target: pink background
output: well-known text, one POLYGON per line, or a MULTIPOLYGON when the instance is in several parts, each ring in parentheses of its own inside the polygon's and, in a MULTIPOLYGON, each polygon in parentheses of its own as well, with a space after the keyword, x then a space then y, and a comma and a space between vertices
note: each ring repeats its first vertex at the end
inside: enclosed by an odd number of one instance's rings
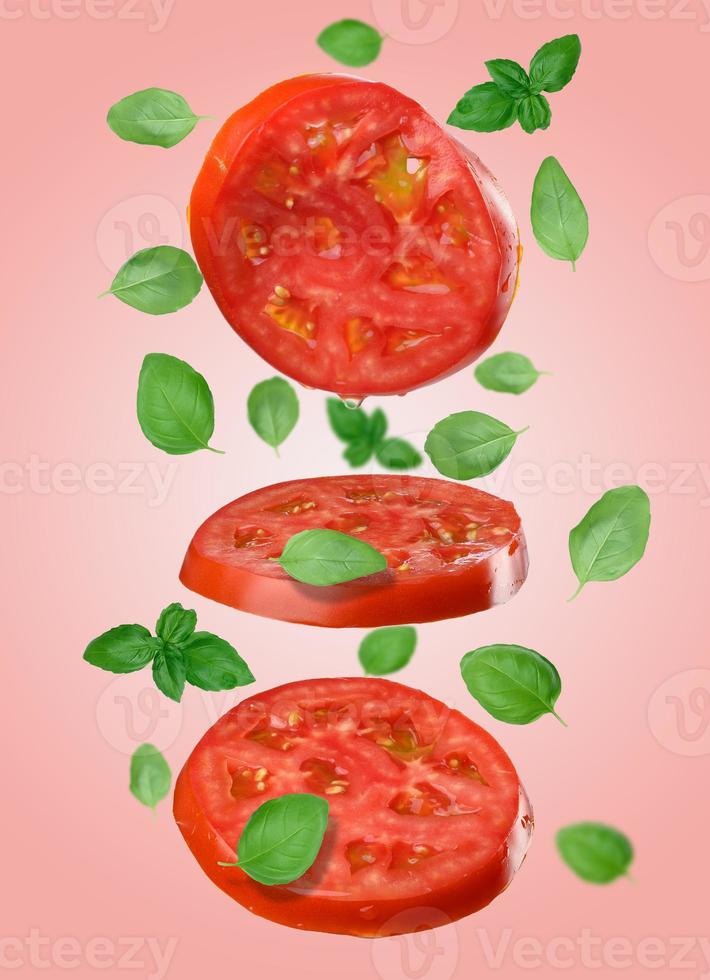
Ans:
POLYGON ((2 718, 4 784, 0 967, 24 975, 124 975, 186 980, 235 977, 451 978, 585 975, 673 975, 681 966, 678 938, 687 936, 684 977, 710 970, 707 910, 708 719, 701 693, 710 689, 706 645, 708 510, 707 334, 708 243, 691 215, 710 213, 706 152, 708 15, 698 2, 589 0, 582 6, 548 0, 445 1, 421 31, 407 30, 398 0, 229 3, 176 1, 160 30, 148 2, 19 1, 3 7, 4 330, 3 568, 5 657, 2 718), (464 90, 485 78, 483 59, 501 55, 526 62, 540 43, 573 30, 583 38, 582 66, 569 89, 552 96, 553 126, 530 137, 519 130, 461 137, 497 173, 518 217, 526 250, 519 294, 496 350, 521 350, 552 374, 521 398, 484 392, 467 371, 426 390, 384 403, 394 432, 420 443, 435 420, 464 407, 490 412, 517 428, 530 425, 510 459, 485 485, 515 501, 525 520, 532 560, 529 582, 513 603, 481 616, 422 627, 416 658, 398 678, 463 709, 493 732, 512 755, 535 805, 538 829, 527 862, 513 886, 488 909, 426 939, 369 941, 298 933, 251 916, 212 886, 198 869, 173 824, 168 800, 152 815, 127 792, 128 754, 143 739, 160 745, 176 773, 198 737, 238 697, 187 691, 181 707, 157 715, 145 676, 115 679, 81 662, 87 640, 122 621, 152 623, 165 603, 178 600, 197 608, 201 627, 228 637, 251 664, 260 690, 294 678, 357 673, 358 631, 327 632, 253 618, 190 595, 176 579, 193 528, 219 505, 256 486, 283 479, 346 471, 317 391, 299 391, 303 418, 278 458, 247 426, 244 402, 252 384, 274 373, 231 334, 205 289, 192 306, 172 316, 151 319, 99 294, 128 253, 165 237, 182 245, 184 206, 208 142, 225 116, 278 78, 337 67, 313 43, 320 29, 342 15, 380 22, 391 34, 378 61, 360 73, 403 89, 443 120, 464 90), (152 349, 182 356, 208 377, 218 408, 214 442, 228 454, 168 458, 145 442, 135 420, 134 393, 142 356, 152 349), (564 602, 575 586, 567 553, 567 533, 605 487, 639 481, 652 493, 653 527, 645 560, 619 583, 589 586, 573 604, 564 602), (521 729, 495 722, 469 697, 459 677, 458 660, 469 649, 493 641, 529 644, 557 663, 564 681, 559 707, 568 730, 549 717, 521 729), (548 153, 559 157, 588 205, 592 234, 576 273, 543 255, 532 238, 527 209, 535 170, 548 153), (197 112, 215 115, 171 151, 120 142, 103 123, 110 103, 150 84, 179 90, 197 112), (552 839, 559 825, 583 819, 609 821, 628 833, 636 847, 633 877, 601 889, 578 881, 558 859, 552 839), (155 941, 171 952, 167 974, 152 962, 155 941), (166 499, 157 498, 151 480, 156 471, 170 480, 166 499), (577 466, 584 453, 598 468, 592 485, 577 466), (486 950, 504 944, 498 966, 486 950))

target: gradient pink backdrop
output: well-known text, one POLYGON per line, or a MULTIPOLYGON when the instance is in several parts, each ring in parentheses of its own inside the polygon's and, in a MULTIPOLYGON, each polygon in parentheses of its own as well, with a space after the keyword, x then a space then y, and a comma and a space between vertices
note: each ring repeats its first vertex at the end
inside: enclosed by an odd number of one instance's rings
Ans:
POLYGON ((433 15, 456 22, 407 32, 398 0, 229 3, 175 1, 159 31, 149 3, 9 0, 0 13, 3 47, 4 297, 2 506, 5 667, 2 700, 4 782, 0 970, 50 975, 158 977, 147 942, 174 942, 167 976, 174 980, 233 977, 455 978, 618 974, 636 978, 682 972, 675 939, 689 936, 684 977, 710 971, 707 909, 708 717, 692 710, 709 686, 707 670, 708 424, 708 241, 694 214, 710 214, 707 160, 707 12, 694 0, 587 0, 586 5, 518 0, 443 2, 433 15), (529 582, 513 603, 481 616, 422 627, 417 655, 400 678, 468 712, 496 735, 514 758, 536 807, 537 831, 527 862, 511 888, 484 912, 437 932, 434 940, 370 941, 295 932, 251 916, 207 882, 182 842, 165 801, 154 816, 128 795, 128 753, 146 736, 163 748, 175 772, 201 734, 237 697, 187 691, 182 705, 155 719, 145 678, 113 678, 81 662, 87 640, 119 622, 153 622, 163 605, 178 599, 197 608, 201 626, 230 638, 251 665, 260 690, 294 678, 357 673, 358 631, 329 632, 252 618, 191 595, 176 580, 183 552, 194 527, 218 506, 258 484, 346 470, 325 420, 322 393, 301 390, 302 420, 277 459, 246 424, 245 398, 254 382, 274 374, 226 327, 206 290, 185 310, 165 318, 148 318, 109 298, 95 300, 127 253, 162 236, 183 245, 185 200, 209 141, 224 116, 279 78, 337 67, 313 43, 321 27, 343 15, 381 22, 391 35, 379 60, 361 73, 402 88, 443 120, 466 87, 484 80, 483 60, 497 55, 526 61, 545 40, 576 30, 584 43, 580 70, 568 90, 552 96, 553 122, 549 131, 462 135, 498 176, 518 217, 525 249, 520 291, 496 350, 521 350, 552 373, 521 398, 483 392, 467 370, 443 383, 385 403, 393 431, 421 443, 431 423, 457 409, 480 408, 528 431, 487 487, 514 499, 525 520, 532 560, 529 582), (208 377, 218 405, 215 441, 228 455, 165 456, 145 442, 135 420, 134 393, 142 356, 152 349, 182 356, 208 377), (605 486, 639 480, 652 492, 653 527, 646 559, 622 581, 588 587, 574 604, 566 535, 605 486), (535 646, 559 666, 564 686, 559 706, 568 730, 549 717, 519 729, 489 719, 462 687, 457 663, 466 650, 496 640, 535 646), (532 237, 527 209, 535 170, 548 153, 559 157, 588 205, 592 233, 577 272, 542 255, 532 237), (120 142, 103 123, 110 103, 150 84, 183 92, 197 112, 215 115, 171 151, 120 142), (553 839, 558 825, 583 819, 607 821, 627 831, 637 849, 633 878, 600 889, 577 880, 556 856, 553 839), (577 948, 565 970, 546 944, 555 937, 574 947, 585 935, 622 944, 594 954, 602 965, 595 970, 577 948), (586 484, 576 465, 584 453, 604 470, 598 488, 586 484), (129 971, 123 937, 137 937, 139 967, 129 971), (156 466, 170 483, 164 501, 150 487, 156 466), (485 953, 508 939, 498 967, 485 953), (131 464, 139 469, 133 493, 124 482, 131 464), (107 464, 102 486, 95 485, 95 464, 107 464), (653 970, 638 948, 650 939, 653 970))

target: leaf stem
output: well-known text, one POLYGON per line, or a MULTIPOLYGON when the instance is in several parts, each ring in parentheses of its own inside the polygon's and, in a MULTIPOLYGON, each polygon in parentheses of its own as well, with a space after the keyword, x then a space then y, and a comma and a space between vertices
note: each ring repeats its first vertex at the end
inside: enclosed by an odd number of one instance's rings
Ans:
POLYGON ((569 727, 567 723, 563 720, 557 712, 553 709, 551 713, 565 728, 569 727))
POLYGON ((567 602, 573 601, 580 593, 586 584, 586 581, 580 581, 578 587, 575 591, 567 600, 567 602))
POLYGON ((222 455, 226 454, 226 451, 220 450, 207 445, 205 448, 209 451, 218 454, 222 455))

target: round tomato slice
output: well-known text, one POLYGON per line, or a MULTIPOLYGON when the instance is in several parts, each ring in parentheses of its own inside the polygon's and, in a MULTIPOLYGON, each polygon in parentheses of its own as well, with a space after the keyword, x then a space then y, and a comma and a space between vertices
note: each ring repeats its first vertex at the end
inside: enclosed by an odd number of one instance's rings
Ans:
POLYGON ((470 363, 495 340, 514 295, 519 255, 516 223, 494 180, 478 159, 446 135, 420 105, 386 85, 345 76, 310 75, 276 85, 230 117, 214 141, 193 189, 190 207, 191 234, 198 263, 221 311, 238 334, 259 354, 281 372, 309 386, 351 396, 403 393, 442 377, 470 363))
POLYGON ((241 610, 276 619, 329 627, 362 627, 430 621, 470 614, 506 601, 518 591, 528 572, 527 550, 520 519, 511 503, 466 485, 441 480, 395 475, 355 475, 291 481, 256 490, 223 507, 199 528, 190 544, 180 575, 183 584, 198 593, 241 610), (291 535, 312 528, 330 528, 367 541, 387 558, 387 570, 336 586, 307 586, 291 578, 277 561, 291 535))
POLYGON ((532 831, 532 811, 510 759, 492 736, 459 712, 417 690, 378 678, 303 680, 252 697, 231 710, 208 731, 191 754, 175 784, 174 816, 190 849, 213 882, 242 905, 261 916, 297 928, 362 936, 395 935, 420 928, 422 908, 438 910, 443 921, 458 919, 487 905, 508 885, 523 860, 532 831), (262 886, 237 867, 219 867, 218 861, 233 862, 238 839, 250 815, 267 800, 288 793, 313 793, 329 800, 329 818, 324 843, 311 869, 289 885, 262 886))

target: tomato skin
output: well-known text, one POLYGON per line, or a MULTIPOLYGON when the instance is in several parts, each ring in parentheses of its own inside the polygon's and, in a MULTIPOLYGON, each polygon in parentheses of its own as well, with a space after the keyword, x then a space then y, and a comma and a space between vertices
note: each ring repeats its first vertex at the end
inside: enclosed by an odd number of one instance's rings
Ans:
MULTIPOLYGON (((228 504, 205 522, 191 541, 180 572, 180 579, 186 587, 208 598, 256 615, 310 625, 336 628, 363 627, 428 622, 468 615, 507 601, 515 595, 525 580, 528 568, 527 546, 519 519, 510 505, 504 504, 512 536, 506 546, 438 582, 431 576, 405 578, 386 572, 369 578, 327 587, 305 585, 284 574, 280 577, 267 577, 228 563, 209 549, 210 530, 235 504, 228 504)), ((423 486, 461 495, 469 489, 446 481, 408 477, 370 477, 378 485, 394 485, 403 489, 423 486)), ((265 491, 275 492, 283 487, 285 496, 291 496, 291 486, 296 480, 245 495, 234 503, 245 504, 265 491)), ((315 488, 336 478, 325 477, 305 482, 315 488)), ((352 477, 351 483, 364 483, 364 477, 352 477)))
MULTIPOLYGON (((364 937, 386 937, 421 930, 423 909, 441 911, 441 925, 473 913, 486 906, 506 888, 523 862, 531 838, 533 825, 532 809, 524 790, 520 786, 518 811, 491 859, 474 873, 456 878, 414 899, 403 897, 378 897, 364 907, 362 899, 333 898, 324 893, 303 894, 275 886, 260 885, 239 868, 219 866, 218 862, 234 862, 234 841, 225 841, 212 824, 200 799, 200 785, 205 776, 200 767, 200 748, 211 739, 209 731, 187 760, 176 782, 173 809, 174 817, 187 844, 205 873, 221 890, 250 911, 271 921, 299 929, 364 937)), ((342 678, 335 681, 317 680, 288 684, 256 696, 252 700, 283 698, 288 702, 292 689, 308 685, 363 683, 361 679, 342 678)), ((426 695, 387 680, 367 678, 382 699, 393 699, 402 694, 426 695)), ((224 724, 248 702, 244 702, 226 715, 214 727, 224 724)), ((493 743, 492 737, 475 726, 480 735, 493 743)), ((461 717, 459 712, 452 710, 452 716, 461 717)), ((204 791, 212 793, 210 784, 204 791)))
POLYGON ((465 163, 481 196, 483 205, 497 240, 498 264, 495 299, 468 346, 434 368, 383 377, 376 371, 369 374, 366 379, 348 380, 331 377, 319 370, 314 373, 303 370, 287 356, 276 355, 273 347, 246 336, 227 290, 215 253, 218 248, 214 216, 223 189, 241 151, 255 131, 265 125, 273 113, 301 95, 355 84, 377 87, 384 93, 394 92, 387 86, 346 75, 315 74, 296 77, 277 84, 231 115, 215 138, 193 188, 189 211, 189 224, 194 252, 207 284, 224 316, 242 338, 277 369, 309 387, 316 387, 335 392, 343 397, 363 397, 369 394, 404 394, 415 388, 436 382, 468 366, 486 350, 498 335, 516 292, 521 252, 517 226, 510 208, 495 179, 475 154, 456 140, 441 132, 452 153, 465 163))

